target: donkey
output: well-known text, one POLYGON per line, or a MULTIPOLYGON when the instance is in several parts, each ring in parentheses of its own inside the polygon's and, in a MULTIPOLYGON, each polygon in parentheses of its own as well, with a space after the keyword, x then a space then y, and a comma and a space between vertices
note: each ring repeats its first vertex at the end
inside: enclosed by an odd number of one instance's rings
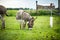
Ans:
POLYGON ((28 13, 23 10, 19 10, 17 13, 16 18, 18 20, 20 20, 20 30, 22 26, 24 30, 25 27, 27 22, 28 22, 28 28, 31 29, 32 29, 34 24, 34 19, 35 21, 34 17, 33 17, 28 13))
POLYGON ((4 16, 8 14, 6 12, 7 10, 4 6, 0 5, 0 18, 2 22, 2 26, 1 29, 5 29, 5 21, 4 16))

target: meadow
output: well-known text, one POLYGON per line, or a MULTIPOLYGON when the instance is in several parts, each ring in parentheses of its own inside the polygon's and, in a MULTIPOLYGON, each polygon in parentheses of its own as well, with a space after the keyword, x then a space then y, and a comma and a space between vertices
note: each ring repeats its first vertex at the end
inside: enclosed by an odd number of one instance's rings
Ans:
MULTIPOLYGON (((8 12, 9 14, 8 15, 10 16, 5 16, 5 23, 6 21, 5 26, 6 27, 5 30, 1 30, 1 19, 0 22, 0 40, 60 40, 60 16, 53 15, 53 27, 51 28, 49 23, 50 21, 50 15, 43 15, 37 16, 37 19, 35 20, 34 25, 32 30, 29 30, 27 25, 26 23, 26 28, 23 30, 20 29, 20 21, 19 23, 16 19, 16 14, 17 10, 8 10, 7 14, 8 12)), ((36 17, 36 16, 32 16, 35 17, 36 17)))

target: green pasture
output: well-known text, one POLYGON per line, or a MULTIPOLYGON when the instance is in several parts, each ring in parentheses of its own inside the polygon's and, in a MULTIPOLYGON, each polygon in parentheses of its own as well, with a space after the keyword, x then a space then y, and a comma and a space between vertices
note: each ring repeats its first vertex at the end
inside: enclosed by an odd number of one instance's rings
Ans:
MULTIPOLYGON (((28 30, 28 27, 26 23, 26 28, 23 30, 20 29, 20 22, 17 21, 15 16, 5 16, 5 23, 6 21, 5 26, 6 27, 5 30, 1 30, 1 19, 0 22, 0 40, 60 40, 60 16, 53 16, 53 27, 51 28, 49 23, 50 21, 50 16, 47 15, 43 16, 37 16, 37 18, 34 23, 33 29, 32 30, 28 30)), ((15 15, 16 15, 16 11, 18 10, 12 11, 14 10, 7 12, 10 13, 10 12, 14 14, 15 15)), ((36 17, 35 15, 34 17, 36 17)))

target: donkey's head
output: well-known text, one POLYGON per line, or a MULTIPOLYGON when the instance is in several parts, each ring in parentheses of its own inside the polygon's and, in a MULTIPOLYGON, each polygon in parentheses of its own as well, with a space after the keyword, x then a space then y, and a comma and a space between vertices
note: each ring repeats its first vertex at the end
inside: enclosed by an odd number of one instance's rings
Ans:
POLYGON ((32 28, 34 24, 34 22, 36 18, 32 17, 29 21, 28 26, 28 28, 32 28))

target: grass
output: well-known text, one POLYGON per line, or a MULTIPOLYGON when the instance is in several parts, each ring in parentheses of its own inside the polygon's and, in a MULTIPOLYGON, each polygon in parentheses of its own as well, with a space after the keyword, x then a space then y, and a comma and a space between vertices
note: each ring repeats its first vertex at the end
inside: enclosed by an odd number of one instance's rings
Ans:
MULTIPOLYGON (((27 24, 25 30, 20 30, 20 27, 18 26, 20 26, 18 21, 17 21, 15 16, 11 16, 13 17, 5 17, 6 27, 6 29, 5 30, 0 30, 0 36, 0 40, 60 40, 60 22, 59 24, 60 21, 59 16, 53 16, 54 20, 53 18, 54 22, 54 24, 52 28, 50 27, 49 23, 50 19, 49 21, 50 16, 37 16, 37 18, 34 23, 33 29, 32 30, 28 30, 27 24), (57 25, 57 23, 58 23, 58 24, 57 25)), ((1 20, 0 22, 0 29, 1 29, 1 20)), ((35 17, 35 16, 34 15, 34 17, 35 17)))
POLYGON ((16 16, 16 14, 18 10, 8 10, 7 12, 8 16, 16 16))

